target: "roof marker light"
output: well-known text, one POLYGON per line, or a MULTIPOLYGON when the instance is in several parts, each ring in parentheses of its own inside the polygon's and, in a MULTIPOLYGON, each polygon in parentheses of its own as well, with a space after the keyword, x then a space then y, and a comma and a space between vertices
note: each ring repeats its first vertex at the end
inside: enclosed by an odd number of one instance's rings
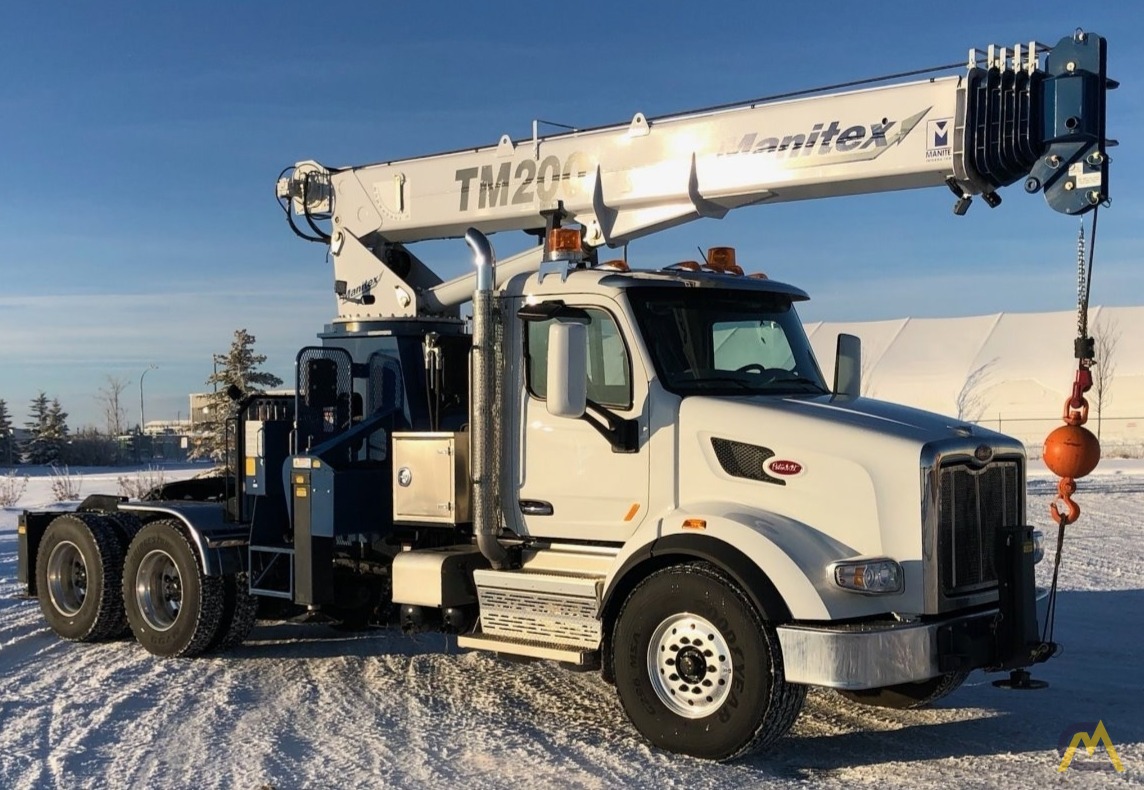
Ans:
POLYGON ((548 252, 555 256, 561 256, 569 254, 577 254, 582 252, 581 239, 581 232, 579 228, 553 228, 548 237, 548 252))
POLYGON ((730 274, 743 275, 743 270, 736 264, 736 252, 734 247, 712 247, 708 249, 707 260, 707 264, 710 269, 717 272, 730 274))
POLYGON ((599 269, 611 271, 629 272, 630 268, 626 261, 619 259, 615 259, 602 263, 595 268, 599 269))

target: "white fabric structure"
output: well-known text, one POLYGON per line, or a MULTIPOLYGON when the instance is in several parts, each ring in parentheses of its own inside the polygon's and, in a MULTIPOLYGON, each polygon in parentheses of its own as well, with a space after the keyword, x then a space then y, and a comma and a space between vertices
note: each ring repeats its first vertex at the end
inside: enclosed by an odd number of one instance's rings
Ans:
MULTIPOLYGON (((956 318, 907 318, 888 321, 807 323, 806 330, 828 381, 832 381, 837 334, 845 332, 859 336, 863 343, 863 394, 953 416, 961 416, 1020 438, 1033 449, 1058 424, 1074 378, 1073 340, 1077 335, 1075 311, 1046 313, 1012 313, 956 318)), ((1117 445, 1144 446, 1144 307, 1103 307, 1090 309, 1089 333, 1099 339, 1102 332, 1116 342, 1100 417, 1100 433, 1108 451, 1117 445)), ((1087 394, 1090 405, 1089 428, 1097 432, 1097 397, 1095 389, 1087 394)))

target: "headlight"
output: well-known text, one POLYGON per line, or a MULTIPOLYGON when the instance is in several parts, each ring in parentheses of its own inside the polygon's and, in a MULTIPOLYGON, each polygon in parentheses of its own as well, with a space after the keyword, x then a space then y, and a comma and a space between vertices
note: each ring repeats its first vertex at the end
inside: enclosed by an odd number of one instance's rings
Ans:
POLYGON ((1032 534, 1033 540, 1033 560, 1034 564, 1040 563, 1044 558, 1044 535, 1042 531, 1038 530, 1034 530, 1032 534))
POLYGON ((835 563, 832 567, 835 583, 844 589, 872 594, 896 593, 902 589, 903 573, 900 565, 895 561, 883 558, 869 560, 851 561, 835 563))

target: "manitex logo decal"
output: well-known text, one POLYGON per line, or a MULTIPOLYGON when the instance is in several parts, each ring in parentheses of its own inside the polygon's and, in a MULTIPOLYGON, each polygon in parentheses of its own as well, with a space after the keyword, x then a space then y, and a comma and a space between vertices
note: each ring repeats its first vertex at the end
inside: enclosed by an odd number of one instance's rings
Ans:
POLYGON ((928 161, 944 159, 952 156, 952 144, 951 139, 953 123, 952 118, 936 119, 927 121, 927 150, 926 157, 928 161))
POLYGON ((815 123, 809 128, 789 134, 777 134, 770 130, 753 131, 736 138, 725 141, 718 152, 719 157, 744 154, 769 155, 783 160, 785 168, 812 166, 873 160, 903 141, 932 108, 928 107, 902 120, 886 118, 865 123, 848 124, 837 119, 815 123))
POLYGON ((370 297, 372 291, 380 282, 381 276, 377 275, 364 281, 358 285, 345 291, 339 298, 343 302, 369 303, 368 297, 370 297))
POLYGON ((1058 747, 1061 758, 1058 771, 1062 773, 1071 770, 1124 772, 1124 767, 1114 746, 1107 729, 1102 720, 1097 722, 1082 722, 1071 725, 1061 732, 1058 747), (1098 747, 1103 747, 1103 755, 1096 755, 1098 747))

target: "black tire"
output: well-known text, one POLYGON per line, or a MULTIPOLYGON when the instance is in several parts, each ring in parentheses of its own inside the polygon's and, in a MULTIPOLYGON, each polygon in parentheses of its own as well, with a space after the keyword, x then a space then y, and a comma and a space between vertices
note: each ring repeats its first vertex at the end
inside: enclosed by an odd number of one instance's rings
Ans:
POLYGON ((123 546, 115 529, 106 519, 92 513, 70 513, 56 518, 48 525, 40 544, 36 560, 36 585, 42 613, 52 630, 64 639, 83 642, 99 641, 117 635, 123 620, 123 600, 120 593, 123 564, 123 546))
POLYGON ((837 693, 848 701, 869 706, 897 709, 913 709, 927 706, 947 696, 959 688, 968 676, 968 672, 955 672, 945 674, 922 681, 900 684, 868 690, 837 690, 837 693))
POLYGON ((123 546, 128 547, 134 538, 142 528, 142 521, 132 513, 120 511, 101 514, 107 519, 117 528, 123 546))
POLYGON ((653 573, 632 591, 618 614, 613 634, 613 671, 622 705, 636 729, 656 747, 707 759, 728 760, 762 749, 788 732, 802 709, 807 687, 785 682, 778 636, 733 581, 713 565, 698 563, 671 567, 653 573))
MULTIPOLYGON (((116 530, 124 553, 143 526, 142 522, 138 517, 131 513, 120 511, 101 514, 103 518, 107 519, 116 530)), ((109 638, 125 638, 131 636, 131 630, 124 607, 120 606, 120 620, 118 624, 109 634, 109 638)), ((122 587, 117 582, 117 588, 122 587)))
POLYGON ((163 520, 148 524, 139 531, 127 552, 123 576, 123 598, 128 619, 135 638, 152 654, 163 657, 188 657, 200 654, 208 647, 220 628, 224 603, 223 577, 205 575, 199 565, 193 548, 176 521, 163 520))
POLYGON ((206 649, 207 652, 224 652, 241 644, 254 626, 258 610, 259 602, 258 598, 249 594, 248 574, 244 572, 223 577, 223 607, 218 630, 206 649))

